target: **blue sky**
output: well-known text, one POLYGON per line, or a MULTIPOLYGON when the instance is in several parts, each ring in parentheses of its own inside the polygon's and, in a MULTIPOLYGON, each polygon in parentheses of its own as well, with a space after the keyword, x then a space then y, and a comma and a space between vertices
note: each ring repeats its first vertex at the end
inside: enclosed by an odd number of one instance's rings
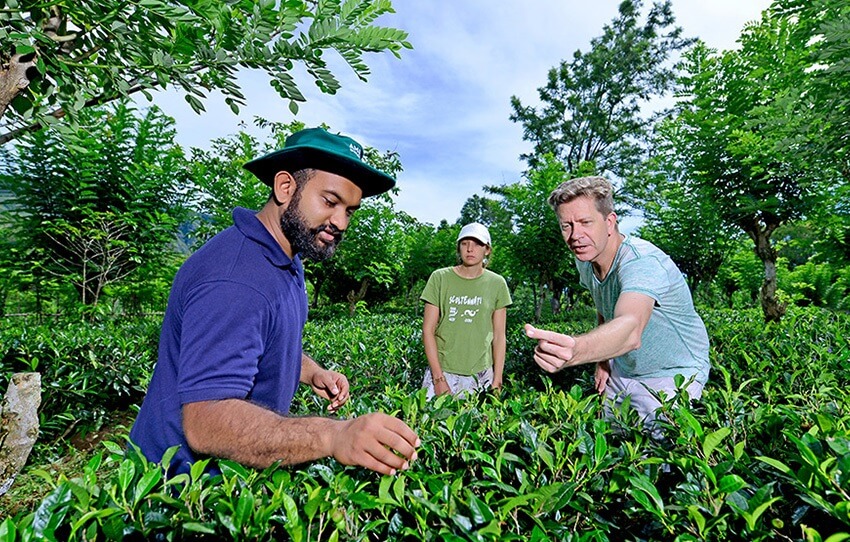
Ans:
MULTIPOLYGON (((618 1, 538 0, 394 0, 395 13, 379 19, 379 24, 406 30, 415 49, 403 51, 401 61, 389 54, 365 56, 372 73, 367 83, 360 82, 341 61, 333 70, 344 86, 335 96, 321 94, 307 77, 296 78, 307 99, 294 118, 287 105, 270 87, 264 74, 245 72, 239 79, 249 104, 239 116, 233 115, 218 94, 205 101, 207 112, 197 116, 178 93, 168 92, 155 97, 156 104, 177 120, 178 142, 187 147, 207 147, 212 139, 237 132, 241 121, 251 126, 254 115, 286 123, 296 118, 310 126, 324 123, 366 145, 399 152, 405 170, 399 176, 396 206, 421 221, 437 225, 442 218, 454 223, 464 202, 474 194, 483 194, 482 186, 517 182, 525 166, 518 156, 531 148, 522 138, 521 127, 510 121, 510 97, 516 95, 527 105, 538 104, 536 89, 545 83, 548 70, 579 49, 587 51, 590 42, 617 13, 618 1)), ((688 36, 697 36, 716 49, 733 49, 744 23, 758 19, 769 0, 672 0, 677 21, 688 36)))

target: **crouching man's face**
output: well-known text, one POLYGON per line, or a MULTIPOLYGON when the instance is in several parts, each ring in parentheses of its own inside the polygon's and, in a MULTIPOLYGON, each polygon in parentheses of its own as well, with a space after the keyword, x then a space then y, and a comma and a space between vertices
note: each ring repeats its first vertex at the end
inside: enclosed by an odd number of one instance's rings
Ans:
POLYGON ((362 195, 361 189, 345 177, 319 170, 314 170, 308 180, 297 189, 280 219, 281 230, 291 245, 293 252, 315 261, 322 261, 331 257, 340 242, 354 212, 359 208, 362 195))
POLYGON ((611 213, 606 216, 596 208, 595 201, 591 197, 582 196, 565 203, 560 204, 557 209, 557 214, 562 235, 565 241, 578 260, 596 263, 605 252, 610 239, 616 232, 616 214, 611 213))

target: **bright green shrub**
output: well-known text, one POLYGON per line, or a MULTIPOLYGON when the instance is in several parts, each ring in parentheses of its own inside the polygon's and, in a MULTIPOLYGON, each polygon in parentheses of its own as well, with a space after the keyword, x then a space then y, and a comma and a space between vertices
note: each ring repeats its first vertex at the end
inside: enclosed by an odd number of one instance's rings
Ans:
POLYGON ((788 297, 790 301, 800 306, 806 306, 811 305, 836 309, 848 308, 842 306, 847 297, 848 291, 848 284, 845 277, 849 276, 850 270, 826 262, 820 263, 809 261, 790 270, 783 266, 778 266, 778 275, 777 279, 783 293, 788 297))
MULTIPOLYGON (((165 481, 162 467, 150 465, 123 445, 111 445, 107 454, 96 456, 79 476, 44 476, 54 489, 35 510, 20 513, 0 524, 0 541, 60 538, 82 539, 401 540, 801 540, 843 540, 850 531, 848 488, 850 477, 850 394, 845 390, 850 370, 850 316, 830 311, 792 308, 781 324, 764 325, 760 310, 703 312, 712 342, 713 371, 700 403, 667 403, 666 441, 652 441, 637 428, 633 412, 625 411, 612 423, 601 419, 601 401, 591 389, 590 369, 569 370, 553 378, 533 370, 532 343, 521 336, 521 322, 509 322, 510 365, 503 392, 427 401, 419 388, 425 364, 420 339, 421 320, 404 314, 377 314, 312 322, 305 331, 306 349, 322 363, 346 372, 352 384, 352 398, 339 415, 347 417, 381 409, 402 418, 419 434, 422 443, 411 469, 390 477, 324 460, 308 465, 252 470, 224 461, 220 478, 195 473, 165 481)), ((304 389, 293 404, 295 414, 320 413, 324 405, 304 389)), ((592 324, 582 320, 548 325, 570 332, 592 324)))
POLYGON ((81 321, 35 324, 23 321, 3 328, 0 332, 0 388, 5 389, 8 376, 15 372, 36 371, 41 372, 42 388, 42 401, 40 409, 40 442, 52 441, 72 427, 90 424, 97 425, 106 413, 118 410, 126 410, 140 403, 148 384, 155 360, 161 316, 117 321, 86 322, 81 321))

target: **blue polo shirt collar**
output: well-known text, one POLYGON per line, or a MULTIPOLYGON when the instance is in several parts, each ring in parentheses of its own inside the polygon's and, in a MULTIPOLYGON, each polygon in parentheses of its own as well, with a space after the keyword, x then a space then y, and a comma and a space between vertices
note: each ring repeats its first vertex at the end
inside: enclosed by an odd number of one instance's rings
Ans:
POLYGON ((232 213, 234 224, 245 237, 259 245, 262 249, 264 256, 275 266, 282 269, 288 269, 293 273, 297 274, 301 267, 300 257, 296 254, 294 259, 289 258, 277 242, 257 217, 254 211, 240 207, 235 207, 232 213))

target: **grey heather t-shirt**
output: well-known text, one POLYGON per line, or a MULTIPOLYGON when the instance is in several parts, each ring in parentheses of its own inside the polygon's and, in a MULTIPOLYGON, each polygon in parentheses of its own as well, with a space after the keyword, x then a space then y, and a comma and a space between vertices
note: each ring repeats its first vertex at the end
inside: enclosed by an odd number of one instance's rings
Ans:
POLYGON ((634 292, 649 296, 655 300, 655 307, 643 333, 640 348, 616 358, 614 362, 623 376, 636 379, 670 377, 680 374, 687 377, 695 375, 698 382, 705 384, 709 373, 709 342, 705 325, 695 310, 690 291, 681 272, 669 256, 647 241, 626 235, 619 249, 608 275, 601 281, 594 275, 590 262, 576 261, 581 284, 589 289, 598 311, 607 322, 613 319, 615 305, 622 292, 634 292))

